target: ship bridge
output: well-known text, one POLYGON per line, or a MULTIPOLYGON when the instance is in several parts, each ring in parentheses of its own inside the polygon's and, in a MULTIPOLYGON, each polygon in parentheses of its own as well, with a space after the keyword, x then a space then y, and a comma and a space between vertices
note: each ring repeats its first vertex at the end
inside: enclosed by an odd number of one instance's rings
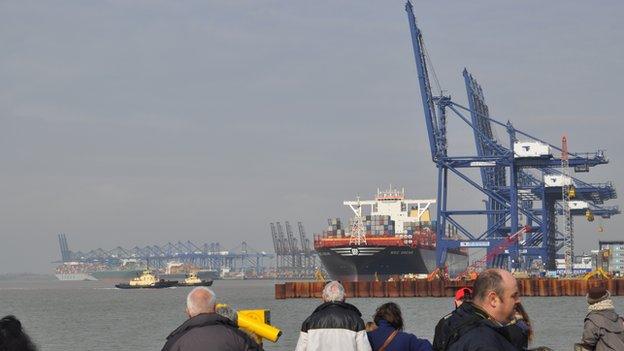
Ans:
POLYGON ((406 199, 404 187, 401 190, 393 189, 391 185, 389 189, 381 191, 377 188, 377 193, 374 200, 362 200, 358 199, 354 201, 344 201, 343 204, 350 207, 356 216, 361 216, 361 206, 370 206, 369 212, 371 216, 389 216, 394 223, 394 228, 396 233, 400 233, 404 232, 404 223, 429 222, 430 220, 429 209, 432 204, 436 203, 436 199, 406 199))

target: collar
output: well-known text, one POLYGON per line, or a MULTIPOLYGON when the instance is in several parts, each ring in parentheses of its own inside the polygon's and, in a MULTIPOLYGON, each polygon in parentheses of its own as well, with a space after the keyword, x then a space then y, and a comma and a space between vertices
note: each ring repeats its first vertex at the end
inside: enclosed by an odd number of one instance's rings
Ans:
POLYGON ((611 299, 606 299, 599 302, 592 304, 588 306, 588 311, 590 312, 595 311, 610 310, 614 310, 615 308, 611 299))
POLYGON ((489 322, 494 326, 497 327, 503 327, 504 325, 492 317, 489 313, 479 306, 473 303, 469 302, 463 302, 465 303, 461 305, 468 304, 474 310, 473 312, 489 322))
POLYGON ((203 313, 190 318, 187 320, 170 334, 167 338, 170 338, 175 335, 189 330, 197 327, 201 327, 211 325, 228 325, 237 328, 236 324, 229 319, 222 316, 216 313, 203 313))
POLYGON ((337 301, 333 302, 325 302, 317 307, 314 311, 314 313, 329 308, 341 308, 350 310, 356 313, 361 317, 361 313, 355 306, 345 302, 340 301, 337 301))

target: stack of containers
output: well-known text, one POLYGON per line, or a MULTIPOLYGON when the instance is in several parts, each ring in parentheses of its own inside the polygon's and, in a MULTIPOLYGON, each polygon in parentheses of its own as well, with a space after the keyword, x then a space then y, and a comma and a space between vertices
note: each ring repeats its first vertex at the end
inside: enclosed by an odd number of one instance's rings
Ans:
POLYGON ((404 222, 404 228, 407 235, 408 243, 412 244, 415 246, 419 246, 434 247, 436 239, 435 223, 429 222, 404 222))
MULTIPOLYGON (((395 223, 390 216, 386 215, 368 215, 363 218, 363 224, 365 229, 366 235, 371 235, 375 236, 384 235, 395 235, 395 223)), ((352 218, 349 223, 350 227, 352 226, 354 222, 352 218)))
POLYGON ((327 236, 334 237, 344 237, 345 235, 345 231, 342 227, 341 220, 340 218, 329 218, 328 221, 329 226, 325 233, 326 233, 327 236))
POLYGON ((404 240, 406 244, 412 245, 418 245, 419 243, 418 239, 419 239, 417 234, 419 233, 420 226, 420 222, 404 222, 403 225, 404 231, 406 236, 404 240))

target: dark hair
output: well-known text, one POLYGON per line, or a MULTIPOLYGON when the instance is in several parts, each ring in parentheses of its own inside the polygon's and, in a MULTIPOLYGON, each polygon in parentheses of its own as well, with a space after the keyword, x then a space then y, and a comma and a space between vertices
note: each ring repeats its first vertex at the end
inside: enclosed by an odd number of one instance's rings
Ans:
POLYGON ((36 348, 26 333, 23 331, 21 323, 14 315, 8 315, 0 320, 0 351, 36 351, 36 348))
POLYGON ((495 269, 487 269, 479 274, 473 286, 473 297, 475 300, 482 301, 486 298, 488 292, 493 291, 498 295, 501 300, 503 299, 504 291, 503 283, 503 279, 499 272, 495 269))
POLYGON ((527 332, 528 340, 532 342, 533 336, 533 329, 528 315, 526 311, 521 303, 516 303, 515 308, 516 312, 520 314, 522 317, 522 319, 526 324, 528 328, 528 334, 527 332))
POLYGON ((373 317, 375 324, 379 325, 381 320, 385 320, 397 330, 403 330, 403 321, 402 314, 400 308, 397 304, 392 302, 388 302, 378 307, 373 317))

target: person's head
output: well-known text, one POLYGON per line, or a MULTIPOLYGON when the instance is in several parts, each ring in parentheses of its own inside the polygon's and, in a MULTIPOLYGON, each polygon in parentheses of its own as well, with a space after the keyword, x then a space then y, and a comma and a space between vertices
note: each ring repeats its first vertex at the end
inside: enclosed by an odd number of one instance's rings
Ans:
POLYGON ((610 292, 603 286, 597 286, 595 287, 591 287, 588 292, 586 297, 589 305, 592 305, 599 302, 606 300, 610 298, 610 292))
POLYGON ((23 331, 21 323, 13 314, 0 319, 0 350, 7 351, 36 351, 36 347, 32 342, 27 334, 23 331))
POLYGON ((473 288, 473 303, 478 306, 488 313, 490 317, 501 323, 505 324, 509 322, 513 319, 515 312, 515 305, 520 301, 518 288, 516 280, 510 272, 500 269, 489 269, 480 273, 475 282, 473 288))
POLYGON ((210 289, 206 287, 196 287, 187 295, 186 314, 191 318, 197 315, 204 313, 211 313, 215 312, 215 306, 216 296, 214 292, 210 289))
POLYGON ((393 327, 398 330, 403 330, 403 320, 401 311, 399 307, 396 303, 390 302, 381 305, 377 309, 373 317, 375 324, 379 325, 380 321, 384 320, 389 323, 393 327))
POLYGON ((472 294, 473 292, 471 288, 467 287, 462 287, 464 288, 461 288, 456 291, 454 300, 455 306, 457 309, 463 302, 467 301, 466 302, 472 301, 472 294))
POLYGON ((337 281, 331 281, 326 284, 323 290, 322 294, 322 298, 324 302, 341 302, 345 300, 345 294, 344 287, 337 281))

